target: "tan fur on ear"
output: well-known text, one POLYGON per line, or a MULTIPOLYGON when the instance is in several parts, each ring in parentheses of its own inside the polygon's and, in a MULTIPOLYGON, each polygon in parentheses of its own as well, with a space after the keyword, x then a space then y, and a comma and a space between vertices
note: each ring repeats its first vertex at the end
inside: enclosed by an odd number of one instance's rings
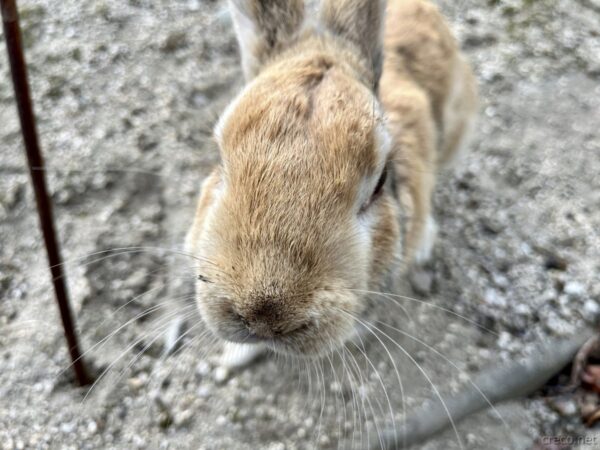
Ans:
POLYGON ((230 8, 239 45, 244 73, 247 80, 254 78, 259 72, 261 67, 269 61, 272 57, 291 45, 302 27, 304 19, 304 0, 230 0, 230 8))
POLYGON ((383 59, 383 24, 386 2, 385 0, 322 0, 319 16, 320 25, 326 30, 356 47, 364 58, 373 75, 372 86, 376 88, 381 74, 383 59))

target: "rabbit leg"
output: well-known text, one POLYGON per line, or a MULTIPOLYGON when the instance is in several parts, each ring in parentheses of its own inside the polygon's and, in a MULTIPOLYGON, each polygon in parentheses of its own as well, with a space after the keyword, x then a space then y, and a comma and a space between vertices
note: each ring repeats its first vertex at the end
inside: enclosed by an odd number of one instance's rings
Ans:
POLYGON ((454 64, 450 91, 443 108, 443 118, 444 130, 438 163, 439 167, 447 166, 459 159, 469 144, 475 125, 478 106, 478 97, 476 81, 471 69, 462 56, 458 55, 454 64))
MULTIPOLYGON (((408 227, 408 231, 406 239, 406 255, 417 264, 421 265, 427 263, 431 257, 437 233, 437 225, 432 215, 431 206, 431 199, 435 183, 435 175, 430 169, 425 171, 424 165, 416 164, 421 167, 421 170, 414 170, 409 175, 408 190, 410 195, 411 211, 408 227)), ((419 162, 413 160, 413 164, 419 162)))
POLYGON ((420 265, 427 263, 431 258, 434 245, 437 234, 437 225, 431 214, 428 214, 425 220, 424 227, 423 225, 421 235, 414 252, 414 261, 420 265))
POLYGON ((393 160, 398 182, 396 187, 398 196, 407 214, 407 218, 404 247, 404 254, 408 261, 415 261, 421 265, 430 258, 436 235, 436 226, 431 214, 431 199, 436 179, 436 157, 437 131, 433 120, 430 103, 424 91, 410 81, 390 71, 382 77, 382 87, 386 93, 383 99, 388 116, 388 125, 394 141, 395 149, 393 160))

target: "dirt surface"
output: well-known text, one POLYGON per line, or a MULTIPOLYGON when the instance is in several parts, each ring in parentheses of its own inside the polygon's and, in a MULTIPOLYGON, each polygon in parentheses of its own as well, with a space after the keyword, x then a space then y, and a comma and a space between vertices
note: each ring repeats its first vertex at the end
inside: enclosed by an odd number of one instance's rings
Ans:
MULTIPOLYGON (((432 384, 444 394, 455 391, 479 371, 533 351, 530 344, 549 337, 567 336, 594 322, 600 311, 600 141, 600 3, 596 0, 445 0, 440 3, 476 69, 482 94, 481 116, 471 151, 441 179, 434 198, 440 233, 433 264, 412 274, 410 283, 400 280, 395 290, 425 302, 376 295, 373 301, 386 312, 386 322, 403 331, 386 330, 391 339, 366 337, 364 342, 317 364, 266 357, 241 373, 225 374, 210 363, 220 345, 204 332, 192 304, 190 260, 177 254, 193 212, 198 186, 218 158, 210 130, 223 107, 241 86, 237 49, 224 1, 75 1, 21 0, 20 5, 32 88, 54 201, 73 303, 88 361, 102 376, 92 389, 73 388, 24 159, 5 53, 0 57, 0 448, 154 448, 249 449, 362 448, 385 426, 428 399, 439 408, 432 384)), ((418 448, 427 449, 531 449, 535 437, 585 434, 572 398, 551 409, 539 396, 500 406, 497 412, 480 413, 418 448)))

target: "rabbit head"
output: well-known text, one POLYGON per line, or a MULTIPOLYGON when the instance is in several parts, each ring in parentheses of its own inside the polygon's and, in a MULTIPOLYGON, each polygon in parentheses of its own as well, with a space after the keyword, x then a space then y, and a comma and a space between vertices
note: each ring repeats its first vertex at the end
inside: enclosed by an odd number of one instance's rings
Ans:
POLYGON ((323 0, 315 24, 307 23, 302 0, 232 0, 230 4, 247 84, 221 116, 215 131, 223 162, 203 184, 194 224, 188 235, 188 247, 198 259, 197 299, 203 319, 216 334, 232 342, 264 342, 275 351, 299 355, 318 355, 343 343, 353 332, 356 315, 364 308, 366 291, 377 286, 399 251, 398 206, 389 186, 388 161, 391 145, 376 92, 381 69, 384 2, 377 0, 323 0))

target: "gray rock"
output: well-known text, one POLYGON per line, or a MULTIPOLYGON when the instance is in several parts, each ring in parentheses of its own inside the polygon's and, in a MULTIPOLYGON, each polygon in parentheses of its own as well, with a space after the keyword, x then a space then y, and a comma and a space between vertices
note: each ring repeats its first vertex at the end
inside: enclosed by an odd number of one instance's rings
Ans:
POLYGON ((203 384, 198 388, 197 395, 201 398, 209 398, 212 394, 212 389, 209 385, 203 384))
POLYGON ((200 360, 196 366, 196 373, 200 378, 204 378, 210 375, 211 371, 211 367, 209 363, 204 360, 200 360))
POLYGON ((569 322, 559 317, 556 313, 552 312, 547 318, 545 323, 548 330, 553 334, 557 336, 567 336, 573 334, 575 330, 574 326, 569 322))
POLYGON ((495 289, 488 288, 485 292, 483 298, 485 303, 490 306, 494 308, 498 308, 502 309, 506 307, 507 303, 506 299, 495 289))
POLYGON ((183 48, 188 45, 187 39, 187 35, 185 31, 174 31, 169 34, 161 46, 161 50, 167 53, 171 53, 183 48))
POLYGON ((433 276, 431 272, 425 269, 417 268, 411 271, 409 275, 409 279, 411 286, 413 290, 416 294, 424 296, 428 296, 431 294, 433 283, 433 276))
POLYGON ((213 373, 213 377, 214 381, 218 384, 222 384, 226 382, 228 379, 230 375, 230 373, 228 369, 222 366, 219 366, 214 369, 213 373))
POLYGON ((596 319, 600 313, 600 306, 597 301, 591 300, 586 300, 583 306, 583 310, 584 316, 587 320, 589 317, 591 321, 591 319, 596 319))
POLYGON ((565 284, 563 292, 573 298, 581 298, 585 293, 585 287, 582 283, 575 281, 570 281, 565 284))
POLYGON ((550 406, 559 414, 564 417, 569 417, 574 416, 580 411, 576 402, 573 398, 565 398, 561 397, 559 398, 550 400, 550 406))
POLYGON ((173 422, 174 426, 179 428, 184 427, 190 424, 191 423, 194 416, 194 414, 192 410, 187 409, 179 412, 175 414, 173 422))

